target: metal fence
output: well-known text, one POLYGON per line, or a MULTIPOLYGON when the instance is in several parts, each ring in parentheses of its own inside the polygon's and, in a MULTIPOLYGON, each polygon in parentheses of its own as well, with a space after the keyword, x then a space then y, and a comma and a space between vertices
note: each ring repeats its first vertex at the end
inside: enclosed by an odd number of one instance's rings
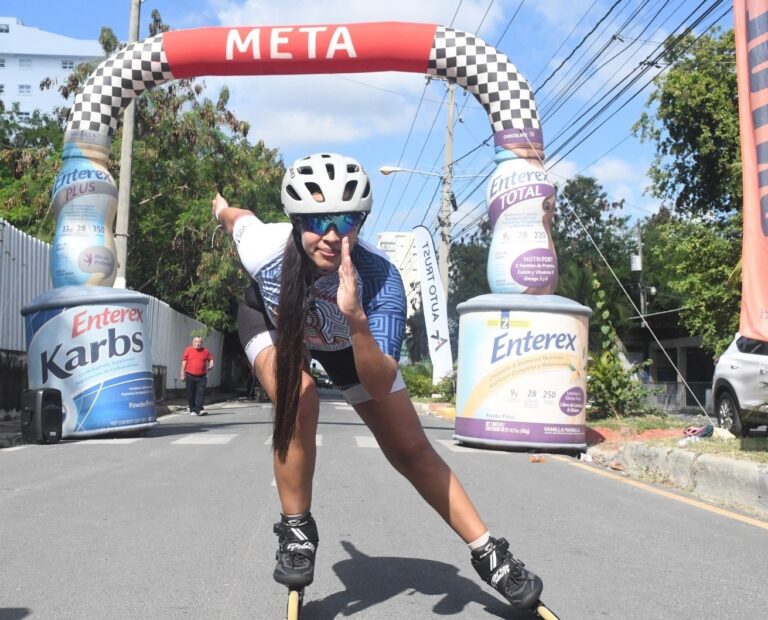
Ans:
POLYGON ((711 382, 688 382, 687 385, 680 382, 656 382, 650 381, 643 384, 648 392, 648 402, 670 413, 685 412, 700 412, 699 402, 711 413, 711 382))
MULTIPOLYGON (((7 221, 0 219, 0 349, 9 352, 26 352, 26 341, 21 308, 52 287, 49 265, 51 246, 14 228, 7 221)), ((192 335, 205 333, 205 345, 219 362, 222 356, 224 336, 221 332, 207 330, 205 325, 172 309, 165 303, 148 295, 148 319, 146 327, 148 331, 157 391, 182 388, 184 384, 178 381, 181 352, 191 343, 192 335)), ((222 364, 216 363, 209 376, 208 386, 214 388, 220 385, 222 364)))

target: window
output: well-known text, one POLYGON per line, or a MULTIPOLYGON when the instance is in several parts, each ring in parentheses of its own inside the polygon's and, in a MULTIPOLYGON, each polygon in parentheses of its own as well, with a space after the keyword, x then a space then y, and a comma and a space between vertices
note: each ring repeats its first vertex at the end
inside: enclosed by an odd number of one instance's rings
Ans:
POLYGON ((0 56, 0 68, 4 68, 5 66, 5 58, 1 58, 0 56))
POLYGON ((62 58, 61 65, 62 69, 65 69, 70 70, 74 69, 74 64, 75 64, 73 60, 63 59, 62 58))
POLYGON ((32 68, 32 59, 30 58, 19 58, 19 68, 24 69, 28 69, 32 68))
POLYGON ((4 94, 4 84, 0 84, 0 95, 4 94))
POLYGON ((10 24, 4 23, 0 23, 0 33, 9 33, 10 30, 9 25, 10 24))
POLYGON ((31 94, 31 85, 27 84, 20 84, 18 87, 18 94, 23 95, 27 95, 31 94))
POLYGON ((31 116, 32 115, 28 112, 18 112, 17 115, 17 119, 19 120, 26 121, 30 120, 31 116))

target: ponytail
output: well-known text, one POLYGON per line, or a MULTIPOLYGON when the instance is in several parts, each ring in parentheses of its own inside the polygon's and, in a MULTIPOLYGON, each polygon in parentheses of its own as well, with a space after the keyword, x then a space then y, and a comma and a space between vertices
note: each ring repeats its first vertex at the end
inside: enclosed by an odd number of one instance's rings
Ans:
POLYGON ((295 433, 302 378, 302 372, 305 362, 304 336, 309 294, 312 290, 313 272, 312 265, 301 248, 299 233, 294 229, 292 237, 287 240, 283 255, 280 284, 275 361, 274 367, 276 388, 274 407, 275 413, 272 446, 281 462, 285 462, 289 445, 295 433))

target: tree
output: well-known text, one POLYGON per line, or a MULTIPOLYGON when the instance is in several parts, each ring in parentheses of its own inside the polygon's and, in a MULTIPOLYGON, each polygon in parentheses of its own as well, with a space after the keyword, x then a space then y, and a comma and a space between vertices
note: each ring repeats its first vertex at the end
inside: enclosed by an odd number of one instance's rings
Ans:
POLYGON ((740 297, 740 282, 731 282, 731 275, 741 253, 741 218, 738 214, 724 221, 663 217, 647 227, 645 254, 649 270, 659 275, 659 294, 673 300, 681 307, 680 318, 689 333, 702 336, 702 346, 717 356, 725 349, 738 328, 740 297))
POLYGON ((733 31, 715 31, 697 38, 690 34, 667 43, 664 59, 670 67, 655 80, 655 89, 647 103, 649 108, 655 107, 655 114, 644 112, 633 130, 642 140, 656 143, 656 154, 650 173, 652 184, 651 193, 676 213, 699 215, 727 215, 741 209, 742 189, 737 87, 735 67, 735 48, 733 31))
MULTIPOLYGON (((633 310, 623 291, 614 278, 614 273, 626 288, 629 284, 630 256, 635 246, 628 224, 628 217, 618 215, 623 206, 623 201, 609 201, 606 192, 594 177, 577 176, 567 181, 558 197, 558 216, 555 220, 552 231, 553 241, 558 257, 559 279, 557 293, 591 308, 595 305, 593 281, 597 278, 606 297, 605 303, 609 309, 616 325, 625 325, 633 310)), ((590 332, 590 346, 595 351, 598 343, 595 339, 597 323, 593 316, 590 332)))
POLYGON ((36 112, 28 119, 19 118, 18 103, 7 111, 0 100, 0 215, 16 227, 47 241, 52 239, 55 226, 55 219, 50 207, 50 194, 57 171, 60 166, 63 135, 62 128, 54 117, 36 112))
MULTIPOLYGON (((276 150, 270 149, 261 141, 249 142, 249 125, 237 119, 227 107, 230 93, 225 86, 214 101, 203 96, 204 84, 195 80, 181 80, 154 88, 137 99, 126 280, 132 289, 158 297, 182 313, 190 315, 217 329, 233 328, 235 304, 247 282, 229 239, 217 231, 210 213, 210 202, 216 191, 225 192, 232 204, 253 210, 264 222, 284 219, 279 200, 280 182, 284 169, 276 150)), ((57 120, 41 117, 29 125, 0 126, 0 139, 20 146, 0 163, 0 179, 19 177, 13 184, 0 190, 0 214, 25 231, 49 239, 54 226, 50 214, 50 193, 60 161, 63 121, 69 110, 61 109, 57 120), (40 222, 51 222, 49 227, 42 231, 40 222)), ((78 66, 61 89, 62 94, 70 98, 95 69, 94 64, 78 66)), ((111 174, 117 179, 122 127, 120 122, 112 145, 111 174)), ((100 39, 108 52, 116 50, 117 42, 109 29, 103 29, 100 39)), ((168 30, 157 11, 153 12, 149 35, 168 30)))

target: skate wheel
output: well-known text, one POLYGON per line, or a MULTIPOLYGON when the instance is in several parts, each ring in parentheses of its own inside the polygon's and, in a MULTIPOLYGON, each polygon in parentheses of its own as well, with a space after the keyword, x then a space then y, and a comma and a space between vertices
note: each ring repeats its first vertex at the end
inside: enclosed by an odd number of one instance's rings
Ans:
POLYGON ((288 597, 287 614, 287 620, 299 620, 300 618, 303 599, 303 589, 290 589, 288 597))
POLYGON ((539 602, 536 608, 536 612, 542 620, 559 620, 558 616, 556 615, 550 610, 541 602, 539 602))

